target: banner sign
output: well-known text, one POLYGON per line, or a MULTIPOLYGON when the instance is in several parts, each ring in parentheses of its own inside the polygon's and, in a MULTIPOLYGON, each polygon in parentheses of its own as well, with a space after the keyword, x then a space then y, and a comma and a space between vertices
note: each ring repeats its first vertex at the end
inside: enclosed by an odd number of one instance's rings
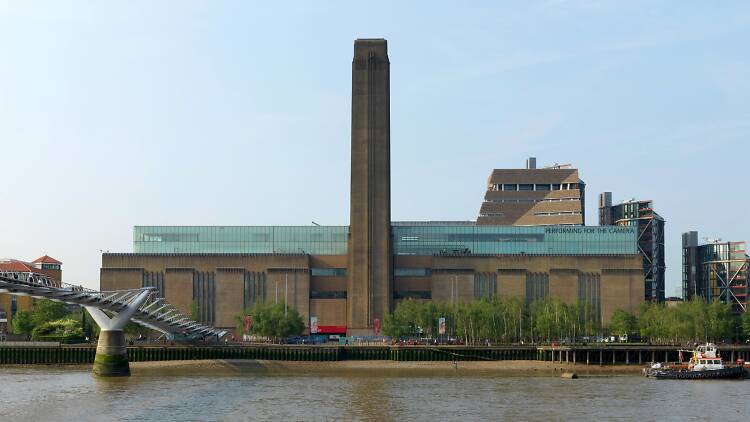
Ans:
POLYGON ((438 321, 439 334, 443 336, 446 332, 446 318, 444 317, 440 317, 438 321))
POLYGON ((375 335, 380 335, 381 327, 381 322, 379 318, 374 318, 373 321, 373 326, 375 335))
POLYGON ((318 320, 316 316, 311 316, 310 319, 310 330, 311 334, 317 334, 318 332, 318 320))

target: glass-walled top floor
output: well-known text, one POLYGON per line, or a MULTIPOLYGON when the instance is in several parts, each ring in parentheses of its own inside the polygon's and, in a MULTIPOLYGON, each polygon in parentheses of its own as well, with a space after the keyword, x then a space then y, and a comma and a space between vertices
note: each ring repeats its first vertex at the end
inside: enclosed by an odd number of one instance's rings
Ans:
POLYGON ((502 226, 476 225, 469 226, 393 226, 393 241, 394 255, 472 254, 572 254, 597 255, 637 254, 636 227, 606 226, 502 226))
MULTIPOLYGON (((393 254, 399 255, 472 254, 566 254, 599 255, 637 254, 636 228, 619 226, 481 226, 458 223, 412 224, 399 223, 392 226, 393 254)), ((134 253, 303 253, 315 255, 346 255, 348 226, 135 226, 134 231, 134 253)))
POLYGON ((134 253, 303 253, 317 255, 345 255, 347 250, 348 226, 134 226, 134 253))

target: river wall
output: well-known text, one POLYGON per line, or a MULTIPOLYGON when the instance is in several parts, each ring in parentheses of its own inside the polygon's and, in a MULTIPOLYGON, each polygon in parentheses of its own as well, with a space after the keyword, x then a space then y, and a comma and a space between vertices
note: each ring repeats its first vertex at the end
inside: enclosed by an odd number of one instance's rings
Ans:
MULTIPOLYGON (((350 346, 242 345, 188 346, 173 345, 150 346, 131 346, 127 348, 129 362, 220 359, 244 359, 294 361, 332 361, 363 360, 404 361, 483 361, 528 360, 596 365, 641 364, 654 361, 679 361, 679 346, 512 346, 478 347, 458 346, 350 346)), ((0 345, 0 365, 13 364, 93 364, 96 351, 96 345, 18 346, 0 345)), ((750 346, 720 346, 719 350, 725 360, 750 359, 750 346)), ((683 359, 689 359, 689 353, 683 351, 683 359)))

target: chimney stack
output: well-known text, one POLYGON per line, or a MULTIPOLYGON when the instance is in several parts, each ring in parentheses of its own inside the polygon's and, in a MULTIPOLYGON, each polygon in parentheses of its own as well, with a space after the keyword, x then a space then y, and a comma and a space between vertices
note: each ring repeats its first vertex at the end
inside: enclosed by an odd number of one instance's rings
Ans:
POLYGON ((536 157, 529 157, 526 161, 526 169, 536 169, 536 157))

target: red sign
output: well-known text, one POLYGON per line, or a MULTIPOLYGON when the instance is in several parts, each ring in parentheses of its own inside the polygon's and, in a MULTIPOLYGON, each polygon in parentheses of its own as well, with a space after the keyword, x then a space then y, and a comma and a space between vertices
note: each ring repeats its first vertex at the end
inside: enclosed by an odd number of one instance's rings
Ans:
POLYGON ((345 326, 330 326, 318 325, 317 333, 320 334, 341 334, 345 335, 346 333, 347 327, 345 326))

